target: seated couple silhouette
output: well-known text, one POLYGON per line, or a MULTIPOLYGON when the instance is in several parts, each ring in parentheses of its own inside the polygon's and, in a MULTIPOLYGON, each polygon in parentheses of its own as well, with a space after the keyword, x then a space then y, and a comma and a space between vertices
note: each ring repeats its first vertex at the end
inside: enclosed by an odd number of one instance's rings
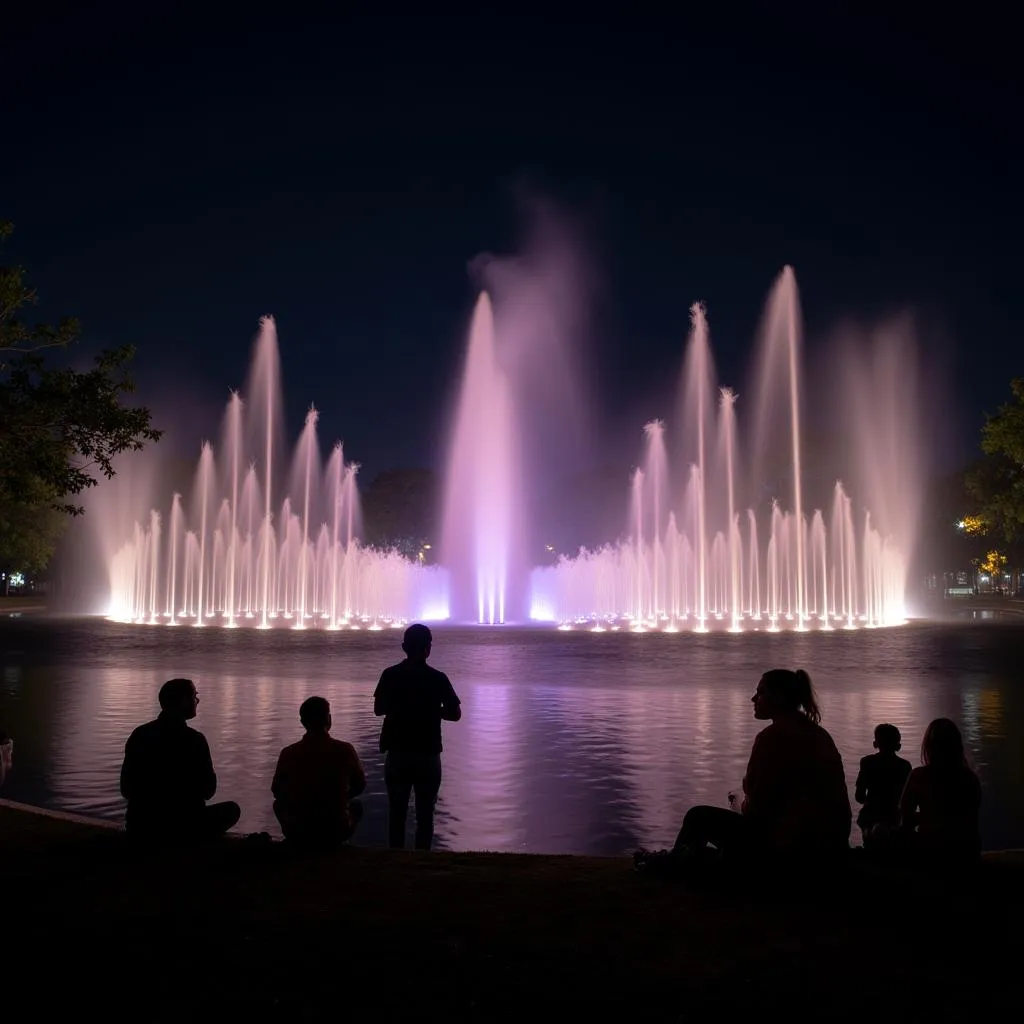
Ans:
MULTIPOLYGON (((837 862, 849 853, 852 815, 842 758, 829 732, 821 726, 821 715, 811 678, 804 670, 774 669, 762 675, 752 699, 755 720, 771 722, 755 737, 740 794, 729 794, 732 807, 696 806, 687 811, 672 849, 655 853, 639 849, 634 858, 637 869, 672 872, 685 864, 716 862, 742 864, 765 859, 825 865, 837 862)), ((875 731, 877 753, 862 760, 855 793, 864 807, 858 819, 865 834, 867 848, 880 856, 920 864, 965 864, 977 859, 980 849, 978 818, 982 794, 977 777, 967 764, 960 730, 950 719, 937 719, 928 726, 922 746, 922 766, 913 769, 904 759, 894 756, 900 745, 898 729, 886 722, 875 731)))

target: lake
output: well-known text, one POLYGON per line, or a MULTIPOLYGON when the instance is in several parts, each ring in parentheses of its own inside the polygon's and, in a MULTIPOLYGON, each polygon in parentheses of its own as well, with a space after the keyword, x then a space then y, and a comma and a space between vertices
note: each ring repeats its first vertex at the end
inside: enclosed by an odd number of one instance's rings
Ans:
MULTIPOLYGON (((797 634, 593 633, 521 628, 437 628, 431 663, 448 673, 463 702, 463 721, 444 724, 444 776, 436 823, 439 848, 622 855, 637 847, 670 845, 687 806, 705 802, 725 804, 727 791, 739 787, 757 724, 749 700, 761 672, 770 667, 805 667, 818 688, 824 719, 844 758, 851 795, 859 758, 871 752, 872 728, 886 720, 903 730, 903 753, 916 765, 921 736, 929 720, 946 715, 960 723, 984 788, 983 836, 986 847, 1024 846, 1024 760, 1018 724, 1024 721, 1024 619, 957 622, 919 622, 893 629, 797 634)), ((14 769, 2 793, 7 798, 117 820, 124 814, 117 780, 125 739, 134 726, 156 715, 159 684, 178 674, 194 678, 202 700, 195 724, 209 739, 219 779, 218 798, 238 800, 243 809, 239 830, 277 833, 269 789, 278 751, 301 735, 297 707, 307 695, 321 694, 332 702, 335 736, 354 742, 367 768, 366 814, 357 841, 364 845, 385 845, 386 806, 372 695, 382 667, 401 659, 399 630, 332 632, 117 625, 101 619, 26 617, 0 620, 0 726, 15 738, 14 769)))

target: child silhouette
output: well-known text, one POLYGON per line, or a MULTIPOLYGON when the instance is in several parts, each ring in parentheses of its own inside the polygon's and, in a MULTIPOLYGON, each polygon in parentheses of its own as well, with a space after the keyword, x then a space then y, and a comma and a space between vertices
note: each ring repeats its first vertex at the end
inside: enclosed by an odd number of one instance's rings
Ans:
POLYGON ((896 755, 901 748, 901 733, 893 724, 883 723, 875 727, 873 744, 877 752, 862 759, 855 789, 855 798, 862 806, 857 819, 866 848, 870 846, 883 835, 900 824, 900 799, 912 766, 909 761, 896 755))

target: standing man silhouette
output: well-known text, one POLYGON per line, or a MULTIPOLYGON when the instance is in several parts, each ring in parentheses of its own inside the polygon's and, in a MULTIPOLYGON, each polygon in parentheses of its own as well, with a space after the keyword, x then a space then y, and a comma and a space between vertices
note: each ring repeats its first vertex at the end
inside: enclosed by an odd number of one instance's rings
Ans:
POLYGON ((407 659, 383 671, 374 695, 374 714, 384 717, 380 737, 380 750, 385 753, 385 778, 389 807, 389 847, 396 849, 404 848, 409 799, 415 793, 416 822, 415 849, 430 850, 432 842, 435 806, 441 782, 441 719, 457 723, 461 717, 461 703, 446 675, 427 664, 432 644, 432 633, 426 625, 413 624, 405 631, 402 647, 407 659))

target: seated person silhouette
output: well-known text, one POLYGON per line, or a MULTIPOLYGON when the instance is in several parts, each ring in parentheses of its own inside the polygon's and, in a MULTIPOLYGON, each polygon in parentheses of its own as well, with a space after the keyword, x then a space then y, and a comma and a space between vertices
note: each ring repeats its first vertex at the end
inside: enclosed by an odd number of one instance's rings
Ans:
POLYGON ((11 770, 13 762, 13 741, 9 735, 0 729, 0 786, 3 785, 8 774, 11 770))
POLYGON ((332 723, 331 709, 327 699, 315 696, 304 700, 299 710, 300 721, 305 730, 303 738, 281 750, 273 781, 274 811, 288 844, 294 847, 331 848, 350 840, 362 816, 362 805, 355 797, 362 793, 366 784, 365 774, 354 746, 329 736, 332 723))
POLYGON ((862 806, 857 818, 857 824, 861 829, 865 847, 870 847, 899 825, 900 820, 899 801, 912 767, 909 761, 896 755, 901 748, 901 734, 896 726, 884 722, 875 727, 873 744, 877 753, 862 758, 855 786, 855 798, 862 806))
POLYGON ((672 852, 677 856, 694 855, 700 860, 712 846, 723 859, 734 860, 777 854, 783 857, 830 857, 848 850, 852 817, 842 759, 830 734, 820 724, 820 713, 811 680, 804 670, 773 669, 763 675, 752 698, 755 719, 772 722, 756 736, 744 779, 740 814, 720 807, 698 806, 687 811, 672 852))
POLYGON ((218 786, 208 743, 204 735, 186 724, 196 716, 199 696, 191 679, 175 678, 164 683, 159 692, 160 714, 156 719, 136 728, 127 740, 120 778, 121 795, 127 800, 126 829, 130 835, 157 842, 193 842, 217 838, 236 824, 241 816, 238 804, 231 801, 208 805, 218 786))
POLYGON ((949 718, 939 718, 930 723, 923 738, 921 752, 922 765, 911 770, 900 801, 901 831, 904 848, 918 859, 940 863, 968 863, 977 859, 981 850, 979 819, 982 796, 980 781, 968 765, 959 728, 949 718))

